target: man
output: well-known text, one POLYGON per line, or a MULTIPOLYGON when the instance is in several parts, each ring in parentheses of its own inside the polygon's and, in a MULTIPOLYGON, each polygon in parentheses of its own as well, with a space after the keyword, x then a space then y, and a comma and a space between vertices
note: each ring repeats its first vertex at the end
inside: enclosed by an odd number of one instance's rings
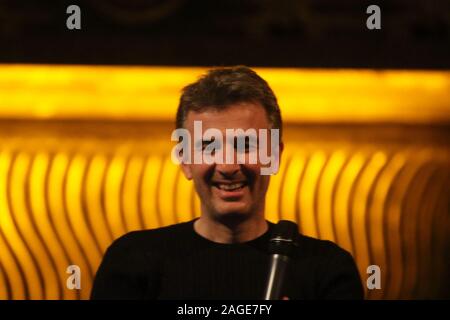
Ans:
MULTIPOLYGON (((261 161, 260 151, 256 163, 249 158, 265 147, 272 161, 278 162, 281 157, 283 146, 281 139, 264 139, 248 135, 239 149, 238 134, 229 138, 229 129, 243 129, 239 132, 276 132, 271 137, 281 137, 281 114, 276 98, 266 81, 249 68, 243 67, 213 69, 197 81, 183 89, 176 120, 176 127, 190 134, 186 145, 194 148, 178 150, 182 170, 187 179, 192 179, 201 201, 201 217, 188 222, 151 230, 131 232, 116 240, 108 249, 95 278, 92 294, 93 299, 262 299, 267 279, 269 261, 268 244, 274 224, 265 220, 265 198, 271 174, 261 174, 269 166, 273 167, 269 173, 276 173, 278 165, 261 161), (199 124, 203 131, 213 130, 214 135, 203 135, 196 141, 195 132, 199 124), (191 161, 202 152, 205 157, 202 161, 191 161), (224 161, 225 155, 231 155, 231 161, 224 161)), ((319 240, 299 235, 298 244, 290 262, 284 294, 288 299, 362 299, 363 291, 358 272, 351 255, 331 242, 319 240)))

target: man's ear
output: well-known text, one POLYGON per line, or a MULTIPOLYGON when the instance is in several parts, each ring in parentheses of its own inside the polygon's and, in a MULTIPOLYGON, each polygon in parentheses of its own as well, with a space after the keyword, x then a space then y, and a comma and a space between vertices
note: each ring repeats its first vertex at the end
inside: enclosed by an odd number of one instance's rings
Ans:
POLYGON ((191 166, 190 164, 181 163, 180 165, 184 175, 188 180, 190 180, 192 179, 192 175, 191 166))
POLYGON ((281 141, 279 145, 278 160, 278 165, 275 172, 272 173, 272 175, 277 174, 279 171, 281 165, 281 161, 284 148, 284 143, 282 142, 281 141))

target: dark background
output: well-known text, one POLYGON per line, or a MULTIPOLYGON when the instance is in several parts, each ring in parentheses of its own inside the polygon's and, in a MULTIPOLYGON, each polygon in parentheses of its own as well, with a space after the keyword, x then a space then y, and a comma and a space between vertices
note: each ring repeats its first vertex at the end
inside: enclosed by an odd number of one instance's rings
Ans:
POLYGON ((87 0, 70 1, 46 0, 0 0, 0 63, 41 63, 147 65, 176 65, 203 66, 244 64, 252 66, 285 67, 340 68, 449 69, 450 52, 450 0, 392 0, 388 1, 334 0, 170 0, 87 0), (72 3, 81 7, 82 30, 68 30, 66 26, 66 7, 72 3), (366 26, 366 8, 372 3, 381 7, 382 30, 368 30, 366 26))

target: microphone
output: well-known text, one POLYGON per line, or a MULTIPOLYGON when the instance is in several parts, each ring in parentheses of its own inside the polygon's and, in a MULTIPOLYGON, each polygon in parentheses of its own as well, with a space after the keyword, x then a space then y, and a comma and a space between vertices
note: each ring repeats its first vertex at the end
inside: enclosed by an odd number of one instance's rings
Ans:
POLYGON ((280 220, 274 228, 269 244, 269 252, 271 255, 268 277, 264 300, 278 300, 282 299, 284 280, 287 268, 293 249, 297 246, 298 230, 297 224, 291 221, 285 220, 280 220))

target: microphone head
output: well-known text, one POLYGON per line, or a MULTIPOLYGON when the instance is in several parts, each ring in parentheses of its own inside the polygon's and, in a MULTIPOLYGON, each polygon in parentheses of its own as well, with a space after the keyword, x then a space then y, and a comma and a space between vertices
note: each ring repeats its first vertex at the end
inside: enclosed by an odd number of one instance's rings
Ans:
POLYGON ((271 238, 269 244, 269 254, 277 254, 289 256, 291 255, 292 251, 298 244, 298 228, 297 224, 291 221, 285 220, 280 220, 275 226, 272 232, 271 238))

